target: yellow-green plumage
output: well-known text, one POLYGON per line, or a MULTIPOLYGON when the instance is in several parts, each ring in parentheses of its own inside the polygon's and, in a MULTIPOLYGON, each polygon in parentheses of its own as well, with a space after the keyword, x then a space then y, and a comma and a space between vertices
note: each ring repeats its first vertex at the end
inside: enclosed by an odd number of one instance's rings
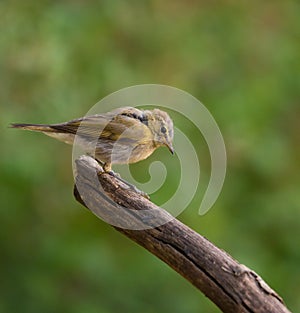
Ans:
POLYGON ((167 113, 158 109, 150 110, 141 110, 131 107, 124 107, 107 113, 94 115, 72 120, 66 123, 45 125, 41 124, 12 124, 11 127, 35 131, 39 131, 66 143, 73 144, 76 136, 76 143, 80 145, 87 153, 91 153, 95 152, 95 158, 104 163, 105 163, 105 170, 110 170, 112 164, 134 163, 144 159, 153 153, 154 150, 160 146, 167 146, 173 154, 172 139, 173 141, 173 122, 167 113))

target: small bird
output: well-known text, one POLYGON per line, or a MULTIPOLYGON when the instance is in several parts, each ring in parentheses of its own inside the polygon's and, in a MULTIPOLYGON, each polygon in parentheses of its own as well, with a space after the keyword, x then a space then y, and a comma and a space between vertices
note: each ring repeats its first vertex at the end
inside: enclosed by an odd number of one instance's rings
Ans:
POLYGON ((149 110, 142 110, 132 107, 123 107, 110 112, 83 117, 59 124, 23 124, 13 123, 10 127, 42 132, 68 144, 78 143, 86 153, 94 155, 95 159, 101 163, 105 172, 112 172, 111 168, 113 164, 127 164, 134 163, 147 158, 160 146, 166 146, 173 155, 174 151, 172 144, 174 133, 172 120, 167 113, 159 109, 149 110))

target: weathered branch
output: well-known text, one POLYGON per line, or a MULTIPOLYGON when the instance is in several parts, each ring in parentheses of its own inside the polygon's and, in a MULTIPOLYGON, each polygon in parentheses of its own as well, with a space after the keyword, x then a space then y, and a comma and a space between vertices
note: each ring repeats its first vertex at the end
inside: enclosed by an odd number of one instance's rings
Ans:
POLYGON ((76 199, 106 221, 110 221, 114 225, 128 225, 127 229, 113 226, 119 231, 148 250, 166 263, 189 281, 209 298, 224 312, 269 312, 285 313, 289 312, 282 300, 255 272, 240 264, 224 251, 218 248, 206 239, 176 219, 170 219, 170 215, 164 210, 126 186, 121 180, 103 172, 101 167, 91 157, 82 157, 76 161, 77 175, 74 193, 76 199), (160 227, 150 228, 155 216, 155 220, 163 221, 160 227), (136 214, 142 212, 146 213, 144 215, 136 214), (141 229, 144 224, 146 229, 141 229), (162 224, 164 220, 169 222, 162 224))

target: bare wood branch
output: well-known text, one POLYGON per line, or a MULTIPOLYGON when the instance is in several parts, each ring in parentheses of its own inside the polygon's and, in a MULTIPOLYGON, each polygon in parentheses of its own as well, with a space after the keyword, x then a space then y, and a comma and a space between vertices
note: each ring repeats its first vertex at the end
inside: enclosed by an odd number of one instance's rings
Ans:
POLYGON ((148 250, 166 263, 189 281, 209 298, 224 312, 249 312, 268 313, 272 312, 285 313, 289 312, 282 300, 256 273, 245 266, 240 264, 224 251, 218 248, 205 238, 174 218, 162 226, 151 228, 151 221, 146 230, 132 230, 138 223, 145 223, 136 212, 153 212, 163 221, 170 220, 170 215, 164 210, 126 186, 121 180, 103 172, 102 168, 92 158, 84 156, 76 160, 77 173, 76 184, 74 190, 74 194, 77 200, 105 220, 118 222, 118 219, 122 219, 122 223, 128 225, 128 229, 113 226, 119 231, 148 250), (95 176, 98 181, 95 183, 95 176))

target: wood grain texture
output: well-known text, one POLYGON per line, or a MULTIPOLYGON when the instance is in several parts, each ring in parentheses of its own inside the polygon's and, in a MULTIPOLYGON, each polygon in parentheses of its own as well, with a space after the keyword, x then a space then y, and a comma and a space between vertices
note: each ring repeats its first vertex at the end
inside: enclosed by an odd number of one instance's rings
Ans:
POLYGON ((240 264, 224 251, 218 248, 205 238, 174 218, 170 219, 170 214, 150 201, 129 188, 119 179, 103 172, 102 168, 90 157, 84 156, 76 160, 77 175, 74 190, 75 199, 106 221, 111 221, 116 225, 119 221, 128 226, 128 229, 113 226, 115 229, 139 244, 166 263, 189 281, 209 298, 224 312, 249 312, 268 313, 272 312, 285 313, 289 312, 282 300, 256 273, 245 266, 240 264), (156 221, 167 222, 161 226, 152 228, 148 214, 154 214, 156 221), (140 230, 132 230, 137 224, 141 228, 144 224, 146 229, 140 230), (146 218, 136 212, 145 212, 146 218))

